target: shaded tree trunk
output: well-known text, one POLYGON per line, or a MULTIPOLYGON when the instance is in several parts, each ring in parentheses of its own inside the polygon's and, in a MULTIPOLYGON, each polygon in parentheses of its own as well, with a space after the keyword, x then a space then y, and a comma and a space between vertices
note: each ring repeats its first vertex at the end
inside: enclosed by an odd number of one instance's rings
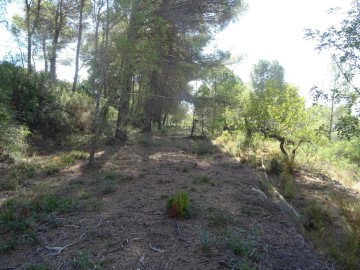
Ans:
POLYGON ((64 15, 62 11, 63 7, 63 0, 59 0, 57 4, 57 6, 55 16, 55 23, 53 39, 51 48, 50 57, 50 77, 53 83, 56 81, 56 73, 57 55, 59 39, 61 30, 63 26, 64 15))
MULTIPOLYGON (((132 80, 134 72, 133 57, 134 56, 130 53, 132 49, 128 47, 123 54, 122 67, 123 73, 119 104, 118 111, 118 115, 116 124, 115 139, 123 141, 127 140, 127 127, 129 120, 129 106, 132 87, 132 80)), ((127 36, 128 41, 131 46, 135 46, 137 38, 138 26, 138 20, 137 16, 140 9, 140 0, 132 0, 132 8, 130 21, 128 29, 127 36)))
POLYGON ((99 27, 101 10, 104 3, 101 1, 100 6, 97 11, 96 18, 95 33, 94 56, 92 68, 91 82, 91 86, 96 94, 96 100, 92 132, 93 132, 91 141, 89 159, 89 165, 91 168, 94 164, 95 153, 100 134, 100 105, 101 91, 96 83, 95 78, 95 73, 97 69, 96 65, 98 64, 98 56, 99 50, 98 45, 99 27))
POLYGON ((32 59, 32 38, 35 31, 38 25, 40 15, 41 5, 41 0, 38 0, 36 4, 36 12, 34 21, 31 21, 31 15, 32 1, 26 0, 25 1, 25 6, 26 18, 25 18, 27 34, 27 68, 29 72, 33 72, 32 59))
POLYGON ((79 7, 79 19, 78 38, 76 51, 75 66, 75 71, 73 83, 72 87, 72 91, 75 92, 76 90, 77 83, 79 70, 79 63, 80 49, 82 40, 83 22, 83 13, 85 0, 80 0, 79 7))

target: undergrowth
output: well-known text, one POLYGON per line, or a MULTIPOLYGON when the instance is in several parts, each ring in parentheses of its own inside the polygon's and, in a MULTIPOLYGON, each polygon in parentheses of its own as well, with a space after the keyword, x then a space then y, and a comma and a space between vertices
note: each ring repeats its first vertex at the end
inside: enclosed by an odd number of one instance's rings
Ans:
POLYGON ((82 160, 88 158, 88 154, 82 151, 73 150, 68 152, 61 153, 60 155, 54 156, 44 162, 37 161, 36 158, 19 161, 19 162, 12 165, 7 174, 1 182, 0 180, 0 189, 10 190, 14 190, 21 186, 25 181, 32 178, 36 176, 46 176, 55 174, 59 172, 60 170, 75 164, 77 160, 82 160))
MULTIPOLYGON (((301 194, 295 180, 294 175, 305 172, 320 177, 324 176, 328 181, 337 180, 344 186, 351 189, 359 188, 360 176, 360 169, 359 165, 360 157, 360 140, 356 138, 349 141, 340 141, 324 142, 320 145, 310 144, 303 144, 298 150, 295 159, 286 159, 281 153, 277 142, 269 140, 263 140, 255 135, 251 142, 246 141, 245 136, 242 132, 224 132, 215 142, 223 148, 229 154, 252 167, 260 169, 263 161, 269 174, 275 179, 279 189, 283 196, 294 203, 294 206, 300 208, 307 237, 311 240, 314 246, 326 253, 345 269, 359 269, 360 265, 360 207, 359 198, 350 198, 349 194, 339 195, 339 190, 333 188, 331 184, 319 188, 325 188, 336 195, 325 199, 318 196, 317 190, 309 190, 305 188, 306 196, 301 194), (332 207, 331 211, 326 207, 332 207)), ((272 181, 259 180, 260 187, 267 195, 272 189, 272 181)))
POLYGON ((15 199, 9 199, 5 201, 1 207, 0 216, 0 233, 1 237, 0 246, 0 253, 16 248, 19 245, 27 243, 30 244, 35 244, 38 240, 35 232, 39 224, 46 223, 56 225, 56 219, 54 219, 54 215, 70 212, 74 210, 74 202, 73 198, 64 198, 56 194, 42 195, 36 195, 20 197, 15 199))

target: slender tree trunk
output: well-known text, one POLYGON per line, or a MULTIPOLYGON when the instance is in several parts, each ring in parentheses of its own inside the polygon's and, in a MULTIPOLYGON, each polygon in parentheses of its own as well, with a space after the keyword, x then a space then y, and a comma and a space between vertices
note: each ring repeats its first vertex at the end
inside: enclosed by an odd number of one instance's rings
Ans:
POLYGON ((32 38, 31 23, 30 19, 31 3, 27 0, 25 0, 26 10, 26 17, 27 35, 27 68, 30 73, 33 71, 32 68, 32 38))
POLYGON ((194 137, 195 130, 197 121, 196 122, 195 115, 195 110, 194 108, 193 113, 192 125, 190 137, 194 137))
POLYGON ((46 48, 46 40, 44 37, 42 40, 42 47, 44 62, 44 67, 45 73, 48 73, 49 70, 48 63, 46 48))
MULTIPOLYGON (((132 80, 134 71, 133 60, 133 54, 131 54, 131 48, 127 48, 123 54, 123 59, 122 64, 123 70, 123 74, 118 111, 118 116, 116 126, 115 139, 123 141, 127 140, 127 127, 129 119, 129 107, 132 85, 132 80)), ((137 16, 140 9, 140 0, 132 0, 132 8, 130 21, 128 29, 127 36, 128 41, 131 46, 135 46, 137 38, 138 24, 138 20, 137 16)))
POLYGON ((50 62, 50 77, 52 82, 56 82, 56 71, 57 57, 58 45, 60 34, 63 24, 63 16, 62 12, 63 4, 63 0, 59 0, 57 6, 55 17, 55 24, 53 40, 51 49, 50 62))
POLYGON ((27 32, 27 66, 28 72, 33 72, 32 61, 32 37, 38 25, 40 15, 41 5, 41 0, 38 0, 36 4, 36 12, 35 16, 34 21, 31 21, 31 15, 32 1, 26 0, 25 1, 26 19, 25 17, 27 32))
POLYGON ((83 13, 85 0, 80 0, 79 13, 79 19, 78 38, 76 51, 75 66, 75 71, 73 83, 72 87, 72 91, 75 92, 76 90, 77 83, 79 70, 79 61, 80 51, 82 39, 83 21, 83 13))
POLYGON ((168 114, 166 113, 164 113, 162 121, 162 125, 165 126, 168 114))
POLYGON ((331 109, 329 125, 328 136, 330 142, 332 140, 333 124, 334 111, 335 103, 335 94, 333 91, 332 95, 331 104, 331 109))
POLYGON ((94 116, 93 121, 93 129, 92 131, 93 133, 91 141, 89 159, 89 166, 93 168, 94 162, 95 154, 100 134, 100 107, 101 89, 97 88, 100 87, 96 84, 95 79, 95 73, 97 69, 98 61, 98 54, 99 50, 98 45, 99 27, 101 10, 102 8, 103 2, 101 2, 101 6, 98 9, 96 15, 95 35, 94 54, 92 69, 93 74, 91 76, 91 85, 96 93, 96 100, 94 116))

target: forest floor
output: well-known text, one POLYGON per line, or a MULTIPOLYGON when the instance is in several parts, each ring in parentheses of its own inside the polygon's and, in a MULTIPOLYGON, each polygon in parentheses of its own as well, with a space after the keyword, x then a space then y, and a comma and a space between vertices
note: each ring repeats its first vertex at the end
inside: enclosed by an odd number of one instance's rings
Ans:
MULTIPOLYGON (((260 190, 263 171, 253 169, 233 159, 213 145, 207 155, 194 154, 194 145, 199 141, 180 136, 161 135, 130 140, 124 145, 103 146, 97 156, 95 169, 88 169, 84 160, 53 175, 47 176, 37 176, 24 182, 22 189, 23 196, 36 200, 38 194, 55 193, 64 198, 76 198, 76 206, 70 211, 54 211, 47 214, 46 221, 34 226, 33 241, 24 241, 23 244, 0 253, 0 269, 180 269, 341 269, 314 249, 304 235, 304 227, 279 201, 266 197, 260 190), (180 191, 189 193, 191 216, 184 219, 172 219, 166 212, 167 198, 180 191)), ((298 206, 306 196, 320 196, 326 199, 329 184, 335 190, 345 191, 337 184, 318 177, 311 177, 305 173, 298 173, 296 180, 298 187, 294 201, 298 206)), ((1 199, 13 197, 20 192, 2 191, 0 195, 1 199)), ((25 233, 16 237, 30 238, 25 233)), ((3 233, 2 238, 10 237, 3 233)), ((50 156, 38 156, 45 159, 50 156)))

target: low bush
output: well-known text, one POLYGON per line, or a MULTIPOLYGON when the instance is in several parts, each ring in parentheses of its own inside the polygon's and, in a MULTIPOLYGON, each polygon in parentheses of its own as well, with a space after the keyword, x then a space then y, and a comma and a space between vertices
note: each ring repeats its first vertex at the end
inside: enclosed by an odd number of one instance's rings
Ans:
POLYGON ((212 146, 211 142, 205 141, 203 142, 193 143, 192 147, 193 149, 193 153, 197 154, 198 155, 205 155, 212 154, 213 152, 213 144, 212 146))
POLYGON ((314 200, 311 200, 307 205, 302 211, 303 213, 304 219, 303 226, 309 230, 313 230, 322 232, 324 231, 324 227, 328 221, 329 223, 330 221, 330 217, 329 212, 322 207, 314 200))
POLYGON ((168 198, 166 206, 168 213, 171 217, 178 218, 182 218, 189 217, 190 211, 189 203, 188 194, 184 192, 179 192, 174 195, 168 198))
POLYGON ((279 159, 273 158, 272 158, 270 162, 270 171, 274 174, 278 175, 283 172, 283 168, 284 170, 282 163, 277 160, 279 159))
POLYGON ((202 250, 207 253, 209 253, 215 242, 215 240, 213 236, 206 230, 202 229, 201 231, 200 229, 199 236, 202 250))

